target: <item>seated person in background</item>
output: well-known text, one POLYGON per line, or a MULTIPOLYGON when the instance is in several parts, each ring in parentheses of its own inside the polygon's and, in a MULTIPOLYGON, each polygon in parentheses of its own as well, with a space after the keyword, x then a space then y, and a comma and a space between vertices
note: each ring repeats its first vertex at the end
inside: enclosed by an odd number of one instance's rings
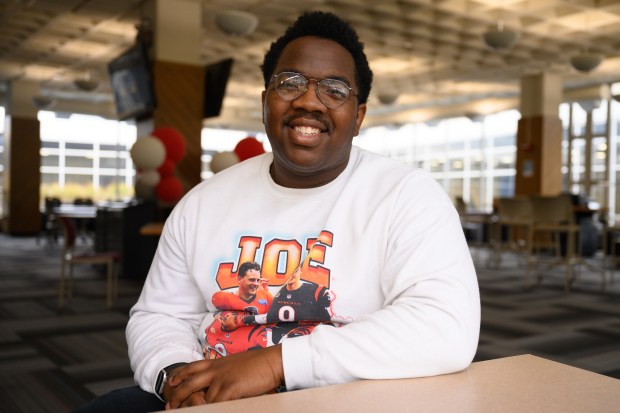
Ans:
MULTIPOLYGON (((127 331, 130 360, 139 387, 118 390, 95 400, 81 412, 108 411, 137 412, 196 405, 261 395, 279 389, 294 390, 364 379, 412 378, 450 373, 467 368, 476 353, 480 322, 480 304, 476 275, 455 207, 443 189, 425 172, 351 146, 364 120, 373 76, 357 34, 349 24, 331 13, 311 12, 303 15, 270 47, 261 66, 266 89, 262 92, 263 122, 273 151, 240 163, 199 184, 182 199, 168 218, 140 299, 131 310, 127 331), (297 267, 302 266, 301 281, 318 286, 316 300, 324 303, 294 322, 312 326, 314 330, 299 328, 276 344, 213 359, 203 358, 204 333, 219 311, 212 299, 215 295, 238 287, 236 270, 246 261, 261 262, 261 278, 266 278, 272 295, 279 291, 297 267)), ((277 317, 267 328, 279 327, 282 317, 277 317)))

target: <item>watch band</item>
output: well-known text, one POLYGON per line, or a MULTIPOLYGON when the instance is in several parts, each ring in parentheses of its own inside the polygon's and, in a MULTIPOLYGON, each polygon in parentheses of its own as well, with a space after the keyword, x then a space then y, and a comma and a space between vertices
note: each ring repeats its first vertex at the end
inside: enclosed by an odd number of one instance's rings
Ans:
POLYGON ((165 402, 163 395, 164 389, 169 377, 169 375, 175 368, 189 364, 185 362, 181 362, 179 363, 175 363, 165 367, 161 369, 157 377, 155 385, 155 395, 161 400, 165 402))

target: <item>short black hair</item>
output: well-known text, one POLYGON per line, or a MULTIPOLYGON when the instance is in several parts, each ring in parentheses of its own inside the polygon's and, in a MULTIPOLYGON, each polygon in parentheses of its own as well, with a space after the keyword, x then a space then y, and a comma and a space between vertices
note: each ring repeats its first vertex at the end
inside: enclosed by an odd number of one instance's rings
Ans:
POLYGON ((261 271, 261 268, 259 264, 255 262, 251 261, 246 261, 248 262, 245 262, 240 265, 237 273, 238 277, 244 278, 249 270, 255 270, 259 272, 261 271))
POLYGON ((266 89, 273 75, 279 58, 284 48, 292 41, 300 37, 311 36, 332 40, 346 49, 351 55, 354 61, 356 81, 359 89, 357 97, 359 103, 366 103, 371 90, 373 75, 364 52, 364 46, 357 34, 350 24, 331 12, 314 11, 302 14, 286 31, 282 36, 272 43, 264 58, 261 67, 263 74, 266 89))

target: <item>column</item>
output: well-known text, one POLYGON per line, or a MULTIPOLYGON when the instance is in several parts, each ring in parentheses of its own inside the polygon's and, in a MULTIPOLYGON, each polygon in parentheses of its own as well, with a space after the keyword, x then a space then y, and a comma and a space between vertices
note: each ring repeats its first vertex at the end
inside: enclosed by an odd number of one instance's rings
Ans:
POLYGON ((189 0, 177 0, 173 2, 165 0, 156 0, 152 2, 153 40, 152 52, 154 85, 156 94, 157 106, 151 118, 137 122, 138 136, 145 136, 156 127, 167 126, 174 127, 182 133, 186 140, 186 156, 177 166, 175 174, 183 183, 186 191, 201 181, 201 160, 202 150, 201 145, 202 113, 204 94, 204 66, 200 64, 200 52, 202 40, 201 18, 202 14, 201 3, 189 0))
POLYGON ((8 87, 4 142, 5 148, 5 160, 3 204, 4 209, 3 230, 12 235, 33 235, 39 233, 41 222, 39 201, 40 187, 40 126, 37 117, 37 111, 30 99, 40 91, 38 83, 28 81, 18 80, 10 83, 8 87))
POLYGON ((562 191, 562 123, 559 117, 559 108, 562 98, 562 81, 559 75, 545 73, 526 76, 521 79, 521 95, 520 104, 521 118, 518 123, 517 140, 516 173, 515 191, 516 195, 556 195, 562 191))

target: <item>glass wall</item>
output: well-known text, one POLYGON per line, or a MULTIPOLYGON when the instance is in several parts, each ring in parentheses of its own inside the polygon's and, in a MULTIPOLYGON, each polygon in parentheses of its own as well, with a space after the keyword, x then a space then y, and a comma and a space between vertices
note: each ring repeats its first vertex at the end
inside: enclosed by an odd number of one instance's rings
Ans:
POLYGON ((133 196, 134 169, 129 152, 135 140, 136 130, 133 124, 106 119, 96 116, 73 114, 69 115, 44 111, 40 111, 38 115, 41 127, 41 199, 48 197, 59 197, 65 202, 72 202, 77 198, 90 198, 94 201, 119 200, 133 196))
MULTIPOLYGON (((465 117, 447 119, 427 124, 408 125, 397 128, 377 127, 364 130, 353 142, 362 148, 389 156, 411 165, 426 169, 445 189, 454 201, 459 196, 474 210, 491 211, 494 198, 514 196, 515 190, 516 134, 520 113, 514 109, 477 119, 471 120, 465 117)), ((587 112, 577 103, 560 105, 559 113, 564 129, 562 149, 564 190, 587 196, 589 200, 611 211, 613 219, 620 204, 620 195, 616 189, 616 184, 620 178, 620 148, 617 144, 620 131, 620 103, 613 100, 609 102, 603 100, 592 112, 590 162, 590 178, 585 180, 586 158, 587 112), (568 162, 568 129, 571 124, 573 129, 571 145, 570 168, 568 162), (609 120, 609 143, 607 139, 607 126, 609 120)))
POLYGON ((573 193, 588 196, 589 200, 610 211, 610 218, 613 222, 618 214, 619 196, 616 185, 618 181, 616 175, 620 168, 618 153, 619 148, 617 143, 620 131, 620 103, 613 100, 609 101, 602 100, 594 102, 563 104, 560 109, 560 116, 563 122, 564 129, 563 144, 563 171, 565 188, 573 193), (588 111, 591 111, 590 123, 588 123, 588 111), (572 124, 572 130, 568 129, 572 124))
POLYGON ((210 165, 213 155, 219 152, 233 152, 237 144, 243 139, 250 136, 255 138, 262 143, 266 151, 272 151, 269 142, 263 132, 251 132, 236 130, 225 130, 209 128, 203 128, 201 135, 202 154, 201 159, 202 164, 201 175, 202 180, 207 179, 213 175, 210 165))
MULTIPOLYGON (((410 165, 425 169, 443 186, 453 200, 460 196, 474 210, 491 211, 494 198, 514 195, 515 184, 516 131, 520 113, 514 109, 478 119, 469 119, 465 117, 446 119, 437 122, 366 128, 354 140, 354 145, 388 156, 410 165)), ((133 196, 134 167, 128 152, 135 141, 136 130, 134 124, 109 120, 95 116, 62 114, 42 111, 38 114, 41 125, 41 196, 57 196, 68 202, 78 197, 88 197, 97 200, 120 199, 133 196)), ((606 140, 607 102, 603 101, 601 105, 592 111, 592 131, 590 198, 615 213, 620 202, 620 195, 616 189, 616 183, 620 178, 620 147, 616 144, 620 130, 620 102, 610 101, 610 141, 606 140), (613 173, 607 173, 609 164, 613 173)), ((564 129, 562 172, 566 189, 581 194, 586 190, 584 181, 586 149, 585 133, 587 114, 579 104, 562 104, 559 110, 564 129), (571 117, 571 105, 573 128, 569 169, 568 164, 569 155, 568 128, 571 117)), ((202 132, 202 179, 208 179, 212 174, 210 167, 211 158, 216 152, 232 151, 241 139, 251 135, 260 141, 268 152, 271 148, 265 134, 253 131, 223 130, 205 128, 202 132)), ((3 161, 4 109, 0 107, 0 177, 4 170, 3 161)))
POLYGON ((516 143, 517 122, 520 117, 519 111, 511 110, 481 118, 471 119, 465 117, 453 118, 427 124, 421 123, 395 128, 378 127, 366 129, 354 140, 354 144, 362 148, 389 156, 408 164, 428 170, 435 179, 442 184, 453 200, 461 196, 471 209, 491 211, 494 197, 514 195, 516 143))

